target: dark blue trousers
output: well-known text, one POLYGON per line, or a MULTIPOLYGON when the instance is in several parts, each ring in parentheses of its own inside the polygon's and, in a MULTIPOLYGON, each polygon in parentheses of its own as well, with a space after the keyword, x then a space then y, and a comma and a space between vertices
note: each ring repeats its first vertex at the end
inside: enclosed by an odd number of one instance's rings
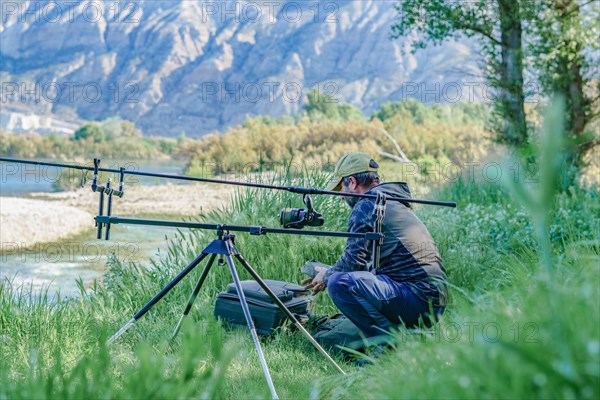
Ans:
MULTIPOLYGON (((395 281, 384 275, 375 275, 370 272, 360 271, 352 272, 338 272, 330 276, 327 285, 328 291, 334 303, 346 317, 350 319, 367 337, 382 335, 387 330, 402 323, 408 327, 418 326, 420 317, 426 325, 431 322, 430 307, 428 303, 420 299, 405 285, 395 281)), ((436 317, 443 312, 443 307, 433 309, 436 317)))

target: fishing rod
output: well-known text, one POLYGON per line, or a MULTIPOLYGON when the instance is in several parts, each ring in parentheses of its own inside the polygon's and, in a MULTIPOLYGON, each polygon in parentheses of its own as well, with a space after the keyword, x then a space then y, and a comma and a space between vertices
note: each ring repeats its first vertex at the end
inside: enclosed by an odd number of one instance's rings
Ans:
MULTIPOLYGON (((276 190, 282 190, 297 194, 308 195, 326 195, 363 198, 377 199, 377 194, 367 194, 345 193, 318 189, 292 186, 280 186, 257 183, 235 181, 210 178, 192 177, 192 176, 134 171, 126 170, 123 168, 118 169, 108 168, 100 168, 96 163, 100 164, 100 159, 94 159, 94 167, 86 166, 18 159, 0 157, 0 162, 8 162, 44 166, 48 166, 73 169, 85 171, 94 171, 95 175, 99 172, 108 172, 123 175, 129 175, 150 177, 179 180, 188 181, 231 185, 276 190)), ((408 198, 393 196, 386 196, 387 201, 394 201, 406 203, 411 203, 442 206, 456 208, 456 202, 450 202, 408 198)), ((104 187, 102 187, 98 190, 92 189, 95 191, 102 191, 106 190, 105 194, 112 190, 112 194, 122 197, 122 191, 104 187)))

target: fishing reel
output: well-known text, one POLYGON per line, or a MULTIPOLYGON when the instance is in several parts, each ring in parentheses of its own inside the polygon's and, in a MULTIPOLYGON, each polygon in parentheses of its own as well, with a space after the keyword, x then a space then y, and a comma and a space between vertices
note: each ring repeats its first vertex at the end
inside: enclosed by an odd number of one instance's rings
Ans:
POLYGON ((305 194, 302 199, 307 208, 285 208, 281 210, 278 216, 279 222, 284 228, 301 229, 305 226, 322 226, 325 221, 321 214, 316 211, 313 206, 311 197, 305 194))

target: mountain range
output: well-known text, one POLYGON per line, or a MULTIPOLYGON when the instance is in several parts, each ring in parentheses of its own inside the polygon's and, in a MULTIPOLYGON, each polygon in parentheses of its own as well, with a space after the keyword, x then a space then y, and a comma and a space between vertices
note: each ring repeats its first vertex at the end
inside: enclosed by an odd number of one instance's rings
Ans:
POLYGON ((2 2, 0 33, 0 77, 2 81, 1 99, 4 129, 35 129, 35 124, 19 124, 18 115, 72 123, 118 117, 132 121, 146 134, 169 136, 200 136, 241 123, 248 116, 264 115, 281 116, 300 112, 309 90, 313 89, 335 101, 353 104, 368 114, 383 103, 413 97, 428 103, 473 100, 473 87, 483 82, 476 60, 477 52, 474 46, 464 41, 452 41, 411 54, 410 39, 390 39, 392 25, 397 17, 396 2, 368 0, 352 1, 146 1, 126 2, 89 0, 74 2, 2 2))

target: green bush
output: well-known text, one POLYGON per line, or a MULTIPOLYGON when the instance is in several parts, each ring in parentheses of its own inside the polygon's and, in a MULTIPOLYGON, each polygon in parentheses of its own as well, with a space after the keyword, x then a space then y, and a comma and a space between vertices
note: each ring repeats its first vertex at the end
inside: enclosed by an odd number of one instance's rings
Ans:
POLYGON ((94 143, 100 143, 106 141, 106 133, 103 128, 96 123, 89 123, 84 125, 75 131, 74 134, 73 139, 77 141, 82 140, 92 139, 94 143))
POLYGON ((327 94, 321 94, 319 90, 312 90, 308 93, 307 98, 308 102, 303 105, 303 110, 311 121, 320 122, 328 120, 335 121, 346 121, 348 120, 363 121, 367 119, 360 109, 350 104, 341 103, 331 95, 327 94))

